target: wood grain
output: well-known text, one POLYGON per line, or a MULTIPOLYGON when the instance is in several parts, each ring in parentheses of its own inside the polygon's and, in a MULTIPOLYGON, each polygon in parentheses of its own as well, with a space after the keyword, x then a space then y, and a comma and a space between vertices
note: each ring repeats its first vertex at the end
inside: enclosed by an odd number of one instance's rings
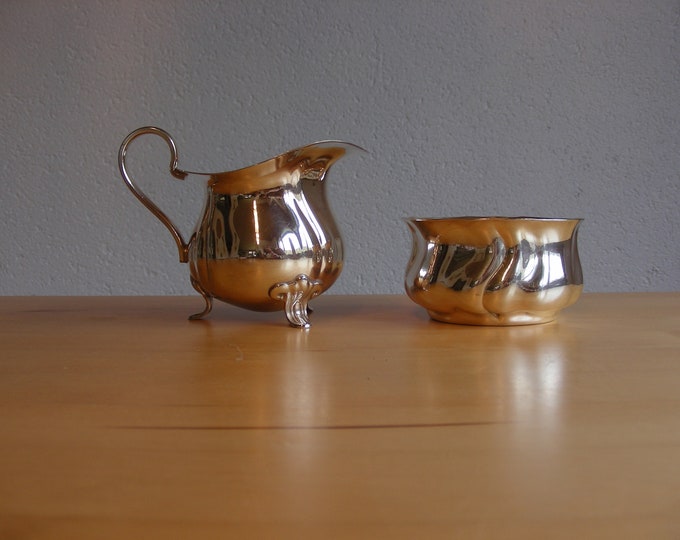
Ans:
POLYGON ((0 539, 11 538, 680 538, 680 293, 586 294, 552 324, 509 328, 459 326, 434 322, 404 296, 323 296, 314 301, 313 327, 307 332, 288 327, 281 313, 255 313, 219 304, 206 321, 186 321, 202 302, 194 297, 0 297, 0 539))

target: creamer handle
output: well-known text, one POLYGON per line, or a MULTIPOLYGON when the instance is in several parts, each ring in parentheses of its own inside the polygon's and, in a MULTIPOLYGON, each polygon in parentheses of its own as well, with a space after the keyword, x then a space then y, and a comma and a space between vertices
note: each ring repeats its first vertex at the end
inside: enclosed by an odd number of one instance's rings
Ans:
POLYGON ((188 262, 188 257, 189 243, 185 242, 181 234, 178 229, 161 209, 153 203, 133 181, 127 172, 126 163, 126 154, 129 144, 138 137, 145 134, 154 134, 159 136, 164 139, 170 149, 171 154, 170 169, 171 175, 179 179, 184 179, 188 174, 177 167, 178 159, 178 153, 174 142, 171 136, 165 131, 157 127, 148 126, 137 129, 129 134, 125 139, 121 145, 118 156, 119 169, 122 177, 128 187, 147 209, 148 209, 166 226, 173 236, 177 245, 179 252, 179 258, 180 262, 188 262))

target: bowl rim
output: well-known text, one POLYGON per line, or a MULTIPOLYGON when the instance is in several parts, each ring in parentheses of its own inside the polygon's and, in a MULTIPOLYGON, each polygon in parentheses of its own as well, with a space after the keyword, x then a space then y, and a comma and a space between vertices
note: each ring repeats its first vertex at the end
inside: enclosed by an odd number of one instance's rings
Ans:
POLYGON ((555 222, 578 221, 583 221, 584 218, 547 217, 529 216, 502 216, 498 215, 492 216, 477 216, 472 215, 468 216, 434 217, 424 217, 410 216, 402 218, 405 221, 414 222, 457 221, 489 221, 494 220, 499 221, 532 221, 555 222))

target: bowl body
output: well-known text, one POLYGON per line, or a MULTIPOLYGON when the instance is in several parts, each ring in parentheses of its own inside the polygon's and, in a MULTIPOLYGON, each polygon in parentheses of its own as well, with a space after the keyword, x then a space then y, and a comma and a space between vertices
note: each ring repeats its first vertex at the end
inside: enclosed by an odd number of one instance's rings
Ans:
POLYGON ((450 218, 405 218, 412 235, 412 252, 406 268, 405 281, 406 292, 413 301, 426 309, 431 318, 443 322, 480 325, 517 325, 545 323, 554 320, 558 312, 576 301, 583 290, 583 279, 577 244, 577 236, 581 219, 518 217, 454 217, 450 218))

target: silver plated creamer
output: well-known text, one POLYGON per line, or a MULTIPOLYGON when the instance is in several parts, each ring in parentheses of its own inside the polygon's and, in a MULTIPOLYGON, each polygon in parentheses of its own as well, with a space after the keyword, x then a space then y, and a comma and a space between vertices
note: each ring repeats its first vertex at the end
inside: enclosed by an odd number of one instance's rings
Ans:
POLYGON ((518 325, 544 323, 554 320, 558 311, 572 304, 578 299, 583 287, 582 271, 577 246, 577 234, 581 219, 515 217, 457 217, 453 218, 409 218, 405 220, 412 235, 412 251, 405 274, 405 286, 408 297, 426 309, 431 318, 444 322, 479 325, 518 325))
POLYGON ((124 181, 133 193, 170 231, 178 247, 180 262, 189 263, 191 284, 205 299, 205 309, 189 318, 200 319, 211 311, 213 298, 244 308, 259 311, 283 310, 291 326, 309 328, 309 301, 325 291, 337 280, 343 265, 343 243, 326 199, 325 180, 329 168, 347 152, 360 147, 341 141, 325 141, 298 148, 252 166, 230 172, 212 173, 195 173, 178 169, 178 153, 172 137, 162 129, 155 127, 142 127, 129 134, 122 143, 119 153, 119 168, 124 181), (187 242, 167 215, 146 196, 131 178, 126 166, 126 154, 131 141, 144 134, 154 134, 164 139, 171 151, 170 174, 182 180, 195 175, 203 178, 206 186, 206 201, 202 216, 187 242))

